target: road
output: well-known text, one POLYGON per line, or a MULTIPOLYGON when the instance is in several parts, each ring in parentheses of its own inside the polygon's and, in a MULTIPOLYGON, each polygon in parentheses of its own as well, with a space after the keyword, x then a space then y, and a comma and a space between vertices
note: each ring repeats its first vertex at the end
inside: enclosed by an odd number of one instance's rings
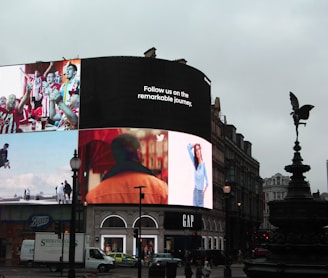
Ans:
MULTIPOLYGON (((0 274, 2 274, 6 277, 16 278, 37 277, 67 277, 67 269, 63 271, 63 276, 61 276, 61 273, 50 273, 48 269, 44 268, 36 268, 14 267, 0 267, 0 274)), ((76 278, 91 278, 95 277, 102 278, 138 278, 138 272, 137 268, 122 267, 118 267, 114 269, 107 273, 101 273, 93 274, 92 272, 81 269, 76 269, 76 278)), ((243 271, 243 265, 232 265, 231 269, 233 278, 242 278, 247 277, 243 271)), ((212 267, 212 272, 210 278, 214 278, 223 277, 224 266, 212 267)), ((177 268, 177 273, 176 278, 184 278, 184 267, 177 268)), ((146 267, 142 269, 142 278, 149 278, 149 269, 146 267)), ((193 277, 195 277, 196 268, 192 268, 194 273, 193 277)))

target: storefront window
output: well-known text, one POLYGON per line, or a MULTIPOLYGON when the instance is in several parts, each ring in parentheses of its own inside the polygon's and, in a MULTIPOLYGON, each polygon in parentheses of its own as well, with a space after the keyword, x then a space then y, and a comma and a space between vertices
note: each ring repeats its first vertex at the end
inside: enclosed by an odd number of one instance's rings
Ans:
POLYGON ((123 238, 121 237, 110 237, 105 236, 104 238, 104 242, 103 251, 104 249, 106 253, 111 252, 124 252, 123 249, 123 238))

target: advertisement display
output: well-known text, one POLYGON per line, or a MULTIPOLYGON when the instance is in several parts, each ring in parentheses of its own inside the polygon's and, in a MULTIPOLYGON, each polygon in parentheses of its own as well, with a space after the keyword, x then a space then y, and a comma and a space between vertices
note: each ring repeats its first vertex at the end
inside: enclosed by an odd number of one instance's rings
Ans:
POLYGON ((176 62, 164 60, 133 57, 110 57, 104 58, 85 59, 81 61, 82 70, 81 74, 83 93, 81 100, 81 118, 80 129, 93 128, 122 127, 147 128, 152 128, 176 131, 197 135, 211 142, 211 114, 210 81, 203 73, 191 67, 176 62))
POLYGON ((46 204, 65 203, 65 194, 62 189, 65 180, 70 181, 72 174, 69 163, 74 151, 78 146, 78 130, 80 75, 80 60, 72 60, 70 61, 62 61, 0 67, 0 172, 2 188, 0 195, 0 203, 11 203, 46 204))
POLYGON ((139 204, 139 190, 135 186, 144 186, 144 204, 197 206, 212 209, 212 169, 210 82, 204 74, 194 68, 171 61, 133 57, 108 57, 0 67, 0 80, 2 85, 0 91, 0 170, 4 186, 0 198, 0 203, 16 203, 61 204, 70 203, 71 196, 65 190, 65 184, 70 184, 72 173, 69 164, 75 148, 81 161, 81 167, 79 172, 78 191, 83 201, 93 204, 139 204))

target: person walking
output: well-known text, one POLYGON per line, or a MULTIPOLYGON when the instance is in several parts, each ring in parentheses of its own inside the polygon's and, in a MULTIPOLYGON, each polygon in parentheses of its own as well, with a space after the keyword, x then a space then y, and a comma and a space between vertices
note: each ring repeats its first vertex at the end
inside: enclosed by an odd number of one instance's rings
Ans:
POLYGON ((70 200, 72 190, 71 186, 67 181, 66 179, 64 182, 64 186, 65 200, 71 201, 70 200))
POLYGON ((65 202, 64 184, 62 182, 61 184, 57 186, 57 198, 58 204, 64 204, 65 202))
POLYGON ((204 263, 203 272, 203 276, 206 277, 210 277, 211 272, 211 268, 208 261, 205 261, 204 263))
POLYGON ((196 278, 202 278, 203 276, 202 266, 200 261, 199 260, 196 264, 196 278))
POLYGON ((193 273, 190 262, 187 262, 185 266, 185 268, 184 273, 186 278, 191 278, 193 273))

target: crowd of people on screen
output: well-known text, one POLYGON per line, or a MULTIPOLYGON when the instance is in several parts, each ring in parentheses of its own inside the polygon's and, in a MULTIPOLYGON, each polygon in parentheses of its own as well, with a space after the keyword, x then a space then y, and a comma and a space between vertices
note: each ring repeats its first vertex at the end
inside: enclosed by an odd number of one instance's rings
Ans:
POLYGON ((37 70, 32 74, 27 74, 21 67, 20 69, 26 79, 27 86, 25 92, 21 98, 17 98, 15 94, 0 97, 0 134, 15 133, 24 132, 19 126, 31 124, 34 120, 39 121, 43 118, 47 119, 47 122, 53 126, 57 127, 57 130, 69 130, 78 128, 80 97, 80 82, 77 76, 78 69, 75 64, 70 63, 66 66, 65 81, 62 83, 62 77, 58 71, 52 72, 53 63, 51 62, 45 72, 42 74, 37 70))

